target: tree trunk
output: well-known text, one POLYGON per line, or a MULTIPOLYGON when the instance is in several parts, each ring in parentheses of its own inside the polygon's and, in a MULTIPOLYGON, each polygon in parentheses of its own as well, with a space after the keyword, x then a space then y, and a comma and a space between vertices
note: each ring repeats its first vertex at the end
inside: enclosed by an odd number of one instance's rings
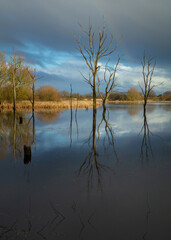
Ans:
POLYGON ((96 151, 96 109, 93 108, 93 149, 95 153, 96 151))
POLYGON ((96 93, 96 71, 93 76, 93 109, 96 110, 96 96, 97 98, 96 93))
POLYGON ((70 97, 70 114, 71 112, 70 117, 70 147, 72 144, 72 122, 73 118, 72 111, 72 84, 70 84, 70 90, 71 88, 70 97))
POLYGON ((102 104, 103 108, 103 111, 106 112, 106 102, 107 98, 105 97, 103 100, 102 104))
POLYGON ((36 143, 35 142, 35 121, 34 110, 32 113, 32 130, 33 132, 32 133, 33 137, 32 144, 36 143))
POLYGON ((144 102, 144 110, 143 115, 146 116, 146 104, 144 102))
POLYGON ((35 101, 35 81, 33 79, 33 95, 32 108, 32 113, 34 113, 34 109, 35 101))
POLYGON ((13 75, 12 79, 13 87, 13 109, 15 112, 16 108, 16 92, 15 79, 13 75))
POLYGON ((13 155, 15 162, 16 160, 16 130, 17 132, 16 125, 16 113, 14 109, 13 116, 13 155))

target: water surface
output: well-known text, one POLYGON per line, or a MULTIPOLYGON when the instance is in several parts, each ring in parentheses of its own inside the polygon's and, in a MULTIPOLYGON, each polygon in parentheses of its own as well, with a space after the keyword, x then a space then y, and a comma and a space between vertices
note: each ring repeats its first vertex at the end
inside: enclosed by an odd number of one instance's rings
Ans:
POLYGON ((65 239, 69 240, 84 239, 115 239, 120 240, 135 239, 163 239, 167 240, 171 239, 171 230, 170 226, 171 220, 171 104, 149 104, 144 117, 142 105, 115 105, 109 104, 105 116, 101 107, 97 110, 97 114, 93 116, 93 110, 79 110, 56 112, 48 112, 37 113, 33 116, 29 113, 4 113, 0 112, 0 187, 1 191, 0 204, 0 239, 65 239), (24 153, 24 146, 31 148, 31 155, 24 153))

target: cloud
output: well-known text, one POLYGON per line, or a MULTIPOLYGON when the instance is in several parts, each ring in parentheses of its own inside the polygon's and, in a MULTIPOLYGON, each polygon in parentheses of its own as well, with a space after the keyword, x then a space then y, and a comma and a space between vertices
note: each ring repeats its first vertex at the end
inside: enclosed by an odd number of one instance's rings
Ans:
POLYGON ((73 0, 72 2, 68 0, 51 0, 47 1, 43 0, 32 0, 28 1, 18 0, 1 0, 0 7, 0 21, 1 35, 0 39, 1 49, 4 48, 9 49, 18 48, 27 42, 31 42, 33 44, 41 45, 52 50, 61 51, 74 52, 76 44, 72 33, 73 31, 76 35, 81 31, 77 23, 79 21, 86 29, 88 26, 88 17, 90 16, 93 24, 93 28, 97 34, 98 25, 102 26, 102 16, 105 16, 106 29, 108 33, 111 32, 115 34, 116 39, 119 39, 122 35, 121 48, 128 56, 133 61, 138 59, 142 54, 145 49, 154 56, 158 56, 158 62, 165 64, 170 62, 171 48, 170 44, 171 40, 171 14, 170 16, 171 0, 166 0, 162 1, 156 0, 128 0, 118 0, 114 1, 110 0, 94 0, 93 2, 90 0, 73 0))
MULTIPOLYGON (((85 82, 83 77, 82 77, 81 73, 88 78, 89 74, 89 70, 84 60, 79 56, 61 54, 61 58, 62 58, 61 62, 55 62, 55 58, 52 63, 42 67, 40 65, 39 70, 42 74, 46 74, 46 79, 51 78, 49 79, 56 78, 59 83, 60 79, 68 85, 67 89, 71 83, 72 83, 76 90, 82 93, 86 93, 91 91, 90 86, 85 82), (52 75, 54 77, 49 77, 52 75)), ((141 65, 131 66, 125 65, 122 63, 119 67, 116 77, 116 83, 117 87, 114 89, 125 92, 132 87, 137 87, 140 91, 139 82, 143 87, 142 67, 141 65)), ((169 74, 164 69, 156 67, 154 76, 153 77, 153 81, 154 85, 158 85, 154 90, 157 94, 162 93, 166 91, 171 88, 171 78, 168 77, 169 74)), ((99 75, 100 79, 103 80, 104 69, 102 67, 99 75)), ((104 90, 105 84, 102 80, 101 86, 101 90, 104 90)), ((60 53, 58 57, 60 58, 60 53)), ((99 64, 102 65, 102 63, 99 64)))
POLYGON ((122 40, 119 46, 117 54, 126 53, 122 59, 117 76, 118 80, 118 85, 125 91, 130 87, 137 86, 137 82, 142 78, 141 71, 140 61, 143 55, 144 50, 157 59, 157 66, 155 70, 154 78, 157 82, 161 80, 167 84, 162 86, 162 91, 170 87, 171 43, 171 17, 170 13, 171 5, 171 0, 165 0, 161 1, 157 0, 104 0, 71 0, 48 0, 32 0, 28 1, 18 0, 1 0, 0 7, 0 27, 1 31, 0 40, 0 52, 5 50, 8 54, 14 50, 23 52, 28 62, 35 63, 41 72, 62 78, 68 81, 79 82, 82 77, 79 72, 88 73, 86 66, 76 50, 76 43, 74 38, 72 32, 78 36, 81 31, 78 21, 88 30, 88 20, 90 15, 93 29, 98 37, 98 26, 102 27, 102 20, 104 15, 107 35, 109 37, 112 32, 116 43, 122 35, 122 40))

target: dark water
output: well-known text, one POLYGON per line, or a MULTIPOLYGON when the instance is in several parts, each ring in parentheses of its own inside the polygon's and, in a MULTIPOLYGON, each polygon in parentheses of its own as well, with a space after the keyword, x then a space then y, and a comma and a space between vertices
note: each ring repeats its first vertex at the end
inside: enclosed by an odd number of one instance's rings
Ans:
POLYGON ((99 108, 93 118, 93 110, 81 110, 65 111, 58 113, 51 112, 47 113, 36 113, 33 117, 29 114, 19 113, 15 116, 11 113, 0 113, 0 239, 65 239, 69 240, 84 239, 96 239, 137 240, 142 239, 171 240, 171 104, 156 104, 148 106, 146 114, 143 118, 143 107, 139 105, 109 105, 106 114, 101 114, 103 109, 99 108))

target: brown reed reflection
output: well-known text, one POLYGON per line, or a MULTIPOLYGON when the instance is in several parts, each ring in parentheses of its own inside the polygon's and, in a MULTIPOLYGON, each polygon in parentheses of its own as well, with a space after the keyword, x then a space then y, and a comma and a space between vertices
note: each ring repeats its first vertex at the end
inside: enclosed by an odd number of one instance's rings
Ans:
POLYGON ((138 105, 129 105, 125 107, 127 108, 125 108, 127 111, 129 115, 129 116, 133 117, 137 115, 138 115, 138 114, 141 110, 141 105, 137 104, 138 105))
POLYGON ((46 111, 48 110, 44 111, 38 112, 36 114, 37 119, 42 123, 52 123, 57 120, 58 120, 60 116, 60 112, 58 111, 59 112, 55 111, 46 111))
POLYGON ((35 121, 34 114, 29 118, 28 119, 28 114, 26 114, 22 112, 18 112, 14 111, 16 112, 0 113, 0 126, 1 124, 0 133, 0 156, 2 157, 6 156, 7 152, 10 152, 11 157, 12 156, 15 161, 23 156, 24 152, 24 146, 30 146, 35 143, 35 121))

